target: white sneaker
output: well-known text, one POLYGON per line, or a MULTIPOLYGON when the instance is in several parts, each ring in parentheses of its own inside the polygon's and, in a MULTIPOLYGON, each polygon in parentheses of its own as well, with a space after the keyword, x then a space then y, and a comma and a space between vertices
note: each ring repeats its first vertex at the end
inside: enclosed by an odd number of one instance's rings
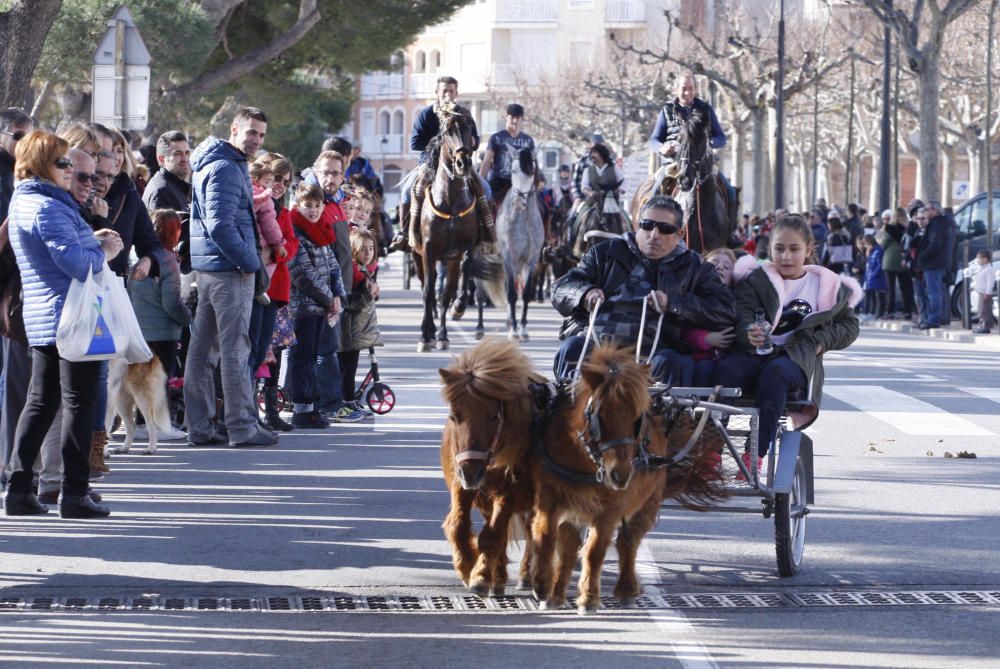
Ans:
POLYGON ((188 435, 185 432, 171 426, 165 429, 158 429, 157 436, 159 441, 169 441, 186 440, 188 435))

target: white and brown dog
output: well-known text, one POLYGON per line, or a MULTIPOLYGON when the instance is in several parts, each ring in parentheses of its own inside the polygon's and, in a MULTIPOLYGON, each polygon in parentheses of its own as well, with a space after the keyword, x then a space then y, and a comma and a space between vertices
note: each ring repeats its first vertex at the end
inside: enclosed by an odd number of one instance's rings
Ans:
POLYGON ((135 411, 137 407, 146 419, 149 442, 144 454, 156 454, 158 432, 162 430, 174 432, 170 420, 166 390, 167 375, 160 360, 154 355, 148 362, 128 364, 123 358, 110 360, 108 379, 108 403, 105 422, 107 432, 111 432, 116 414, 122 418, 126 432, 124 444, 108 449, 112 453, 129 453, 136 431, 135 411))

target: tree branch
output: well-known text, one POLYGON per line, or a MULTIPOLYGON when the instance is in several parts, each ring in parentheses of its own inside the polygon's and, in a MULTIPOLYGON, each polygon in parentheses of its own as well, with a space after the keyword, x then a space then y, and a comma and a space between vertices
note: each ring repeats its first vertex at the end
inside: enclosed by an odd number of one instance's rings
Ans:
POLYGON ((162 95, 169 97, 178 97, 197 96, 231 83, 249 74, 266 63, 278 57, 283 53, 297 44, 321 19, 316 0, 300 0, 298 20, 287 30, 269 43, 240 55, 215 69, 204 73, 193 81, 175 88, 162 90, 162 95))

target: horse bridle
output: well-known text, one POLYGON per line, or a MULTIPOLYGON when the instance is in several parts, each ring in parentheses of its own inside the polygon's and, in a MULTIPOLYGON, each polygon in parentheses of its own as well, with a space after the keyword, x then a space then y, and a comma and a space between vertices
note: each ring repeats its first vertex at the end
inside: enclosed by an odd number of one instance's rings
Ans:
POLYGON ((469 449, 455 454, 455 463, 461 464, 467 461, 473 460, 484 461, 487 465, 491 462, 494 456, 494 450, 499 442, 500 437, 504 426, 504 413, 502 402, 499 407, 498 420, 496 431, 488 447, 484 450, 469 449))
POLYGON ((646 411, 641 415, 636 423, 635 434, 631 437, 623 437, 603 442, 599 413, 599 401, 596 405, 592 396, 587 403, 584 414, 586 424, 584 430, 578 431, 578 438, 597 468, 595 476, 598 483, 603 482, 605 474, 604 464, 602 456, 606 451, 625 445, 635 445, 637 441, 640 442, 639 449, 644 452, 648 441, 646 411))

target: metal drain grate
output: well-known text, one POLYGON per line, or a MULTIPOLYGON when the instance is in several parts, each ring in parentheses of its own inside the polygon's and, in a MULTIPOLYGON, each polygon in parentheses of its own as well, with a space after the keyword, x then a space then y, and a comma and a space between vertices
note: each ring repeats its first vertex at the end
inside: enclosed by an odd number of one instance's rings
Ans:
MULTIPOLYGON (((100 611, 143 612, 157 611, 302 612, 480 612, 489 613, 535 611, 539 606, 532 597, 523 595, 505 596, 483 599, 471 594, 455 595, 390 595, 330 596, 312 594, 300 596, 224 597, 128 596, 114 597, 0 597, 0 610, 37 611, 100 611)), ((640 596, 631 610, 680 609, 754 609, 781 608, 972 605, 1000 607, 1000 590, 973 591, 969 590, 941 591, 830 591, 775 593, 676 593, 640 596)), ((616 598, 606 595, 602 600, 603 608, 610 610, 624 610, 616 598)), ((574 606, 575 599, 570 598, 569 605, 574 606)))

